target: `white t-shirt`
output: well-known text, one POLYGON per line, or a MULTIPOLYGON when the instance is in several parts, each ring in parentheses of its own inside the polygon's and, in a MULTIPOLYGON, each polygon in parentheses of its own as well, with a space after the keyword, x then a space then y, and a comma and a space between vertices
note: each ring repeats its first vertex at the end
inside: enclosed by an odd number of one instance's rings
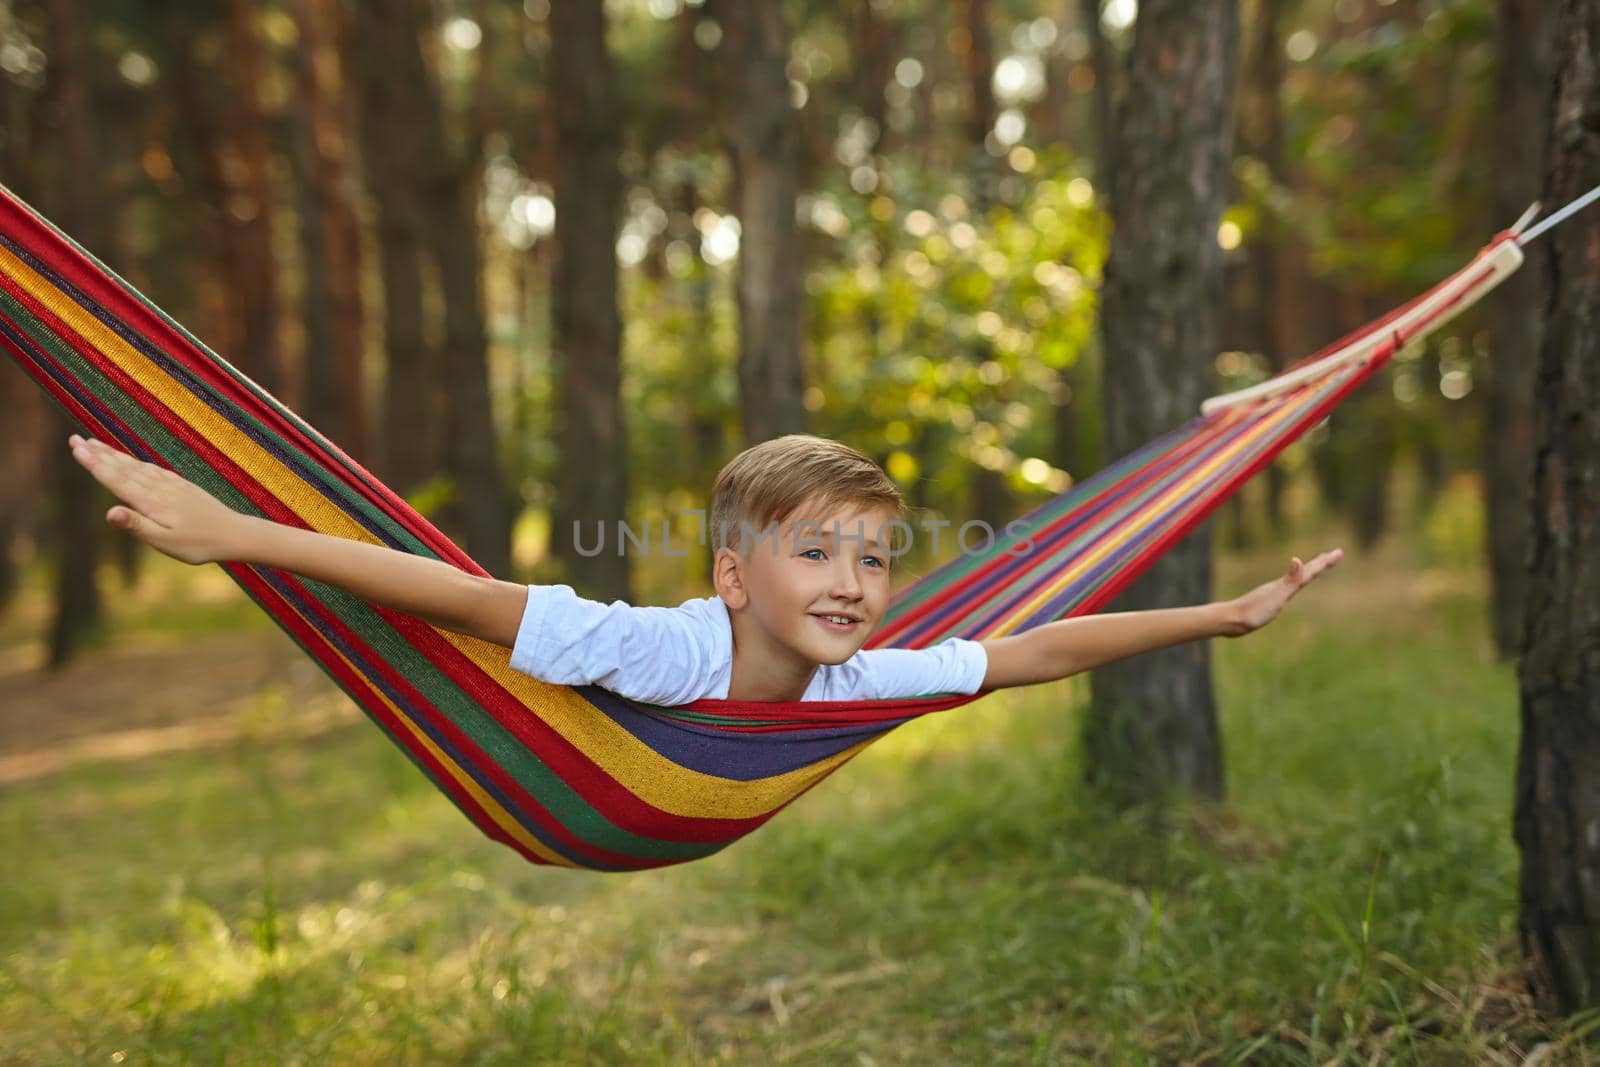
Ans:
MULTIPOLYGON (((631 606, 619 600, 608 605, 580 598, 569 585, 533 585, 529 593, 510 660, 510 667, 548 682, 568 685, 595 684, 631 699, 663 706, 679 706, 700 699, 726 699, 730 683, 733 647, 731 624, 726 604, 718 597, 685 600, 679 607, 631 606)), ((819 665, 801 700, 808 701, 893 699, 946 693, 973 694, 979 691, 987 669, 987 655, 980 643, 954 637, 926 649, 862 649, 840 665, 819 665)))

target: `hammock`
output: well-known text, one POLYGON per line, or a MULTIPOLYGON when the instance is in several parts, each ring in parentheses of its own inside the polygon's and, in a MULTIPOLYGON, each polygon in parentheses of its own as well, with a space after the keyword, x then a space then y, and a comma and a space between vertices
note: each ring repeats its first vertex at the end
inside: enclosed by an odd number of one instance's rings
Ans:
MULTIPOLYGON (((945 695, 877 702, 748 703, 704 700, 682 708, 635 704, 599 688, 551 686, 508 667, 509 650, 363 601, 335 587, 269 568, 227 562, 230 575, 484 833, 534 862, 610 872, 665 866, 713 854, 756 828, 892 728, 922 715, 961 706, 976 696, 945 695)), ((195 482, 236 510, 273 521, 439 559, 481 576, 484 571, 410 507, 318 432, 203 344, 16 197, 0 187, 0 340, 21 365, 88 433, 195 482)), ((1515 231, 1506 231, 1461 270, 1419 298, 1261 386, 1208 402, 1203 416, 1153 441, 1024 516, 1021 537, 998 536, 986 552, 960 556, 898 594, 869 646, 923 647, 953 636, 978 639, 1019 632, 1058 618, 1093 613, 1378 369, 1402 346, 1446 322, 1514 270, 1521 260, 1515 231)))

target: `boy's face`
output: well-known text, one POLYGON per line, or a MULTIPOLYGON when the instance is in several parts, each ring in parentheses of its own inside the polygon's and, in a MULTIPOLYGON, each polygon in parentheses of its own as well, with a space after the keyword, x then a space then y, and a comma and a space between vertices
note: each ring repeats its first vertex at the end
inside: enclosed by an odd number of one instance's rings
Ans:
POLYGON ((719 588, 733 610, 747 609, 774 646, 770 652, 786 651, 806 665, 842 663, 859 650, 884 614, 890 599, 890 551, 895 511, 885 505, 873 508, 845 505, 826 515, 809 506, 767 530, 730 531, 730 544, 739 547, 739 581, 731 595, 719 588))

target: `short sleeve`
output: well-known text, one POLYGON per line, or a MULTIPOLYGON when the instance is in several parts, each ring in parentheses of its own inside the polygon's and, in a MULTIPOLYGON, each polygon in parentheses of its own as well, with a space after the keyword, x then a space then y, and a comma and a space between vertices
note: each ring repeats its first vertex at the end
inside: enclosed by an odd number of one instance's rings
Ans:
POLYGON ((707 614, 691 601, 679 607, 631 606, 619 600, 606 604, 578 597, 569 585, 529 586, 528 598, 510 658, 511 668, 552 683, 568 685, 595 684, 630 699, 667 706, 687 704, 711 692, 717 680, 719 637, 707 614))
POLYGON ((945 694, 975 695, 981 689, 988 665, 987 653, 981 643, 961 638, 952 638, 923 649, 884 648, 863 650, 833 670, 826 692, 807 699, 843 699, 886 700, 945 694))

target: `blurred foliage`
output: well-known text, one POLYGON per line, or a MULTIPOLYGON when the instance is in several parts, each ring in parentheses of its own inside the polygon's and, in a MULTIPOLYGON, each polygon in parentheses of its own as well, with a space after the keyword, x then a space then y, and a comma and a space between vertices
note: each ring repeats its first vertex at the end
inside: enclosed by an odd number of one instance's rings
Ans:
MULTIPOLYGON (((1061 466, 1091 452, 1096 431, 1096 286, 1110 235, 1091 186, 1095 82, 1079 6, 998 0, 988 6, 998 119, 982 145, 970 143, 960 7, 931 1, 792 2, 789 76, 803 141, 798 222, 805 232, 807 396, 813 430, 846 440, 880 459, 916 505, 950 513, 968 505, 975 472, 998 471, 1017 511, 1087 472, 1061 466), (1064 426, 1092 447, 1064 447, 1064 426)), ((1486 216, 1495 36, 1490 0, 1298 0, 1282 18, 1284 160, 1276 173, 1241 147, 1236 156, 1237 200, 1225 213, 1229 259, 1265 254, 1261 242, 1282 241, 1303 266, 1283 299, 1307 350, 1371 319, 1456 267, 1501 224, 1486 216)), ((724 34, 713 0, 607 0, 615 79, 623 98, 623 169, 628 185, 618 251, 636 520, 651 521, 702 506, 715 470, 738 449, 734 286, 739 238, 729 166, 724 34)), ((543 85, 550 47, 547 0, 437 0, 438 37, 427 42, 459 138, 487 115, 481 215, 487 317, 502 451, 516 491, 531 508, 549 506, 554 454, 550 438, 551 159, 555 150, 543 85)), ((196 264, 195 165, 172 97, 170 15, 149 0, 84 0, 93 24, 97 106, 114 111, 127 134, 105 146, 131 263, 128 274, 183 321, 201 320, 213 282, 196 264)), ((1364 396, 1342 408, 1314 464, 1330 501, 1349 500, 1410 458, 1429 470, 1428 487, 1474 469, 1479 405, 1467 402, 1486 352, 1472 320, 1425 352, 1409 352, 1364 396)), ((0 2, 0 127, 7 148, 28 149, 45 204, 51 171, 48 61, 38 0, 0 2)), ((285 157, 297 40, 284 0, 259 0, 268 58, 261 99, 285 157)), ((186 20, 196 55, 226 65, 226 26, 219 16, 186 20)), ((1224 353, 1217 362, 1223 389, 1265 373, 1261 352, 1224 353)), ((278 174, 284 270, 298 272, 287 166, 278 174)), ((1124 51, 1131 42, 1129 2, 1104 5, 1108 46, 1124 51)), ((1259 6, 1241 4, 1247 33, 1259 6)))

